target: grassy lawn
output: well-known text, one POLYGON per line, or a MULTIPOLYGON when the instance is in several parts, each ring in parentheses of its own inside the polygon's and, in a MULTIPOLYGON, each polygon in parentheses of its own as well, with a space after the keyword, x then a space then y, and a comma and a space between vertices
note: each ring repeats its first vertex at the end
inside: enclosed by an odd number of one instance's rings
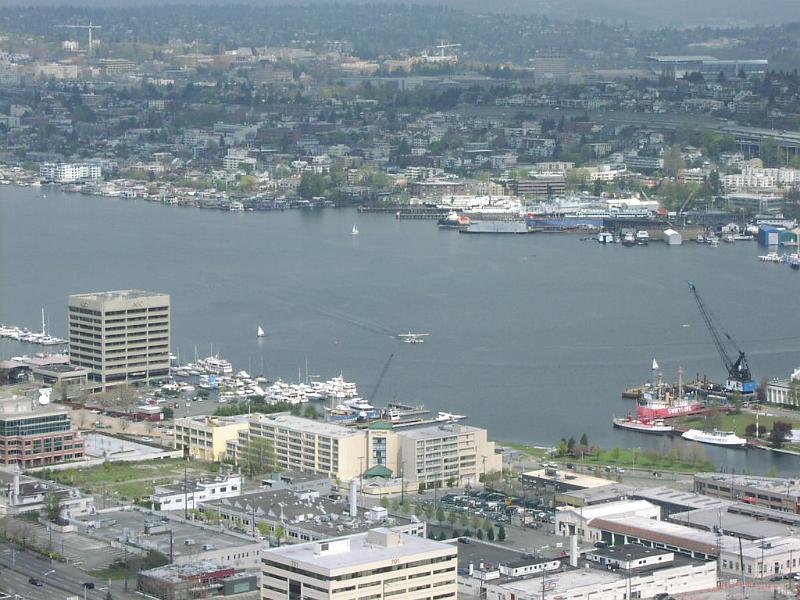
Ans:
POLYGON ((90 493, 114 492, 125 498, 132 498, 148 496, 153 492, 154 484, 164 484, 183 478, 184 466, 186 466, 188 476, 195 477, 218 472, 218 465, 214 463, 195 461, 186 462, 180 459, 161 460, 130 463, 112 463, 108 462, 98 466, 87 468, 79 468, 53 472, 48 475, 60 482, 75 486, 90 493))
MULTIPOLYGON (((710 422, 707 422, 702 415, 683 417, 675 419, 676 424, 688 427, 701 429, 711 426, 716 426, 720 429, 728 431, 735 431, 738 436, 745 436, 745 430, 748 425, 756 423, 756 415, 748 412, 743 412, 739 414, 727 414, 713 417, 710 422)), ((772 427, 775 421, 782 421, 791 423, 796 429, 800 424, 800 419, 795 417, 781 416, 767 416, 759 415, 758 420, 759 425, 765 427, 769 431, 772 427)))
POLYGON ((529 456, 536 458, 541 458, 545 456, 548 449, 544 447, 537 446, 516 442, 496 440, 494 441, 499 445, 511 448, 529 456))

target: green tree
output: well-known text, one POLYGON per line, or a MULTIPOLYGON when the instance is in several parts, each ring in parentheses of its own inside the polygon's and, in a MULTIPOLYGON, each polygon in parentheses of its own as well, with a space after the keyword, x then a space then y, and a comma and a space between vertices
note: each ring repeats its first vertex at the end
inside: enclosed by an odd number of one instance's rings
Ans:
POLYGON ((279 545, 280 547, 281 541, 285 536, 285 528, 282 526, 277 526, 274 531, 275 536, 278 547, 279 545))
POLYGON ((583 433, 580 438, 580 445, 587 447, 589 446, 588 437, 586 433, 583 433))
POLYGON ((482 529, 477 529, 476 534, 477 539, 481 540, 485 539, 483 538, 485 537, 482 529))
POLYGON ((501 525, 498 529, 497 538, 498 541, 505 541, 506 537, 506 532, 504 526, 501 525))
POLYGON ((326 183, 325 178, 323 175, 305 171, 301 177, 301 181, 298 187, 298 193, 302 198, 309 199, 315 197, 324 196, 326 189, 326 183))
POLYGON ((450 511, 447 515, 447 521, 452 525, 450 526, 455 525, 455 524, 458 520, 458 515, 454 512, 450 511))
POLYGON ((445 513, 442 507, 440 506, 439 506, 436 511, 436 518, 437 522, 442 523, 445 521, 445 513))
POLYGON ((275 451, 271 441, 263 437, 257 436, 253 436, 240 448, 240 467, 245 475, 252 478, 261 475, 276 471, 275 451))
POLYGON ((663 156, 664 173, 669 176, 674 177, 677 175, 678 171, 685 168, 685 162, 682 155, 682 149, 678 144, 666 149, 663 156))
POLYGON ((262 521, 257 523, 256 526, 257 529, 262 536, 267 537, 272 533, 272 527, 267 523, 262 521))
POLYGON ((316 408, 312 405, 308 405, 305 409, 303 414, 304 418, 315 419, 319 418, 319 414, 316 408))
POLYGON ((774 448, 782 448, 786 441, 786 437, 791 433, 791 424, 783 421, 775 421, 769 435, 769 441, 774 448))
POLYGON ((253 191, 256 187, 258 182, 257 178, 251 175, 240 175, 238 182, 238 188, 243 192, 249 193, 253 191))
POLYGON ((759 155, 765 167, 775 167, 779 165, 781 161, 779 148, 775 139, 771 137, 764 138, 760 144, 759 155))
POLYGON ((389 500, 386 496, 382 496, 379 501, 379 505, 384 508, 388 508, 389 506, 389 500))
POLYGON ((610 455, 613 461, 616 462, 620 460, 622 450, 618 447, 613 447, 610 452, 610 455))
POLYGON ((58 520, 64 508, 61 495, 56 492, 51 491, 46 493, 43 500, 43 507, 45 516, 47 520, 53 522, 58 520))
POLYGON ((491 528, 487 529, 487 540, 491 542, 495 540, 495 536, 494 529, 492 526, 491 528))

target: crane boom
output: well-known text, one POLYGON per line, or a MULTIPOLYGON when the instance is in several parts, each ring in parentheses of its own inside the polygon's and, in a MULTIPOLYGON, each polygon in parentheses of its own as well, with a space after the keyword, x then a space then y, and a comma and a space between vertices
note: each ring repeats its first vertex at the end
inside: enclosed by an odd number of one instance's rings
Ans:
POLYGON ((728 373, 728 380, 726 386, 729 390, 749 393, 755 391, 755 384, 752 380, 750 369, 745 354, 731 336, 727 332, 721 331, 723 335, 738 353, 737 360, 732 360, 725 347, 725 343, 712 317, 696 287, 692 282, 687 282, 692 293, 718 352, 728 373))

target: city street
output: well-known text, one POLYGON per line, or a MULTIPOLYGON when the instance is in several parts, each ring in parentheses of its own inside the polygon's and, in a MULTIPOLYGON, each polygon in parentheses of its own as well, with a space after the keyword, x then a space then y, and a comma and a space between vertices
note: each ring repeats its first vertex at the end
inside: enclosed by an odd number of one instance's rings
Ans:
MULTIPOLYGON (((12 595, 16 594, 28 600, 52 600, 77 596, 81 598, 100 600, 104 599, 110 582, 95 580, 73 565, 55 562, 28 551, 15 551, 11 544, 0 541, 0 588, 12 595), (45 584, 40 588, 28 582, 31 577, 41 580, 45 584), (96 584, 95 590, 85 590, 82 583, 91 581, 96 584)), ((111 588, 114 598, 136 598, 132 591, 136 584, 129 581, 129 593, 124 593, 123 582, 114 581, 111 588)))

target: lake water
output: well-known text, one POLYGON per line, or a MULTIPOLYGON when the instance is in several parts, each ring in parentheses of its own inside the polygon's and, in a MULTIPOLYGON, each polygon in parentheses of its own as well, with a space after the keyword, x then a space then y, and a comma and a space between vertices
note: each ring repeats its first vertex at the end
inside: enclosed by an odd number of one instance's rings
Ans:
MULTIPOLYGON (((272 376, 296 381, 299 369, 326 378, 343 373, 369 398, 389 355, 395 355, 375 399, 377 406, 396 401, 469 415, 469 423, 487 427, 492 437, 550 445, 563 436, 588 434, 590 442, 606 447, 662 445, 655 437, 612 430, 611 420, 633 407, 619 397, 622 389, 646 380, 655 357, 670 380, 677 379, 677 366, 721 380, 725 372, 686 283, 693 280, 718 319, 747 352, 755 378, 784 377, 800 363, 799 275, 787 266, 759 263, 756 243, 741 242, 713 248, 689 243, 673 248, 657 242, 645 247, 600 246, 573 235, 473 236, 438 230, 433 221, 397 221, 390 215, 361 215, 352 210, 294 211, 267 213, 227 213, 63 193, 55 189, 2 186, 0 190, 0 322, 38 328, 41 307, 46 308, 54 335, 66 336, 66 296, 71 293, 139 287, 172 294, 172 349, 184 361, 218 352, 241 369, 272 376), (424 344, 402 344, 393 335, 407 331, 431 333, 424 344), (267 338, 255 337, 259 324, 267 331, 267 338), (361 235, 350 235, 354 223, 361 235)), ((762 452, 705 448, 707 456, 722 467, 762 472, 773 464, 785 473, 800 473, 796 458, 762 452)), ((0 357, 37 350, 0 340, 0 357)))

